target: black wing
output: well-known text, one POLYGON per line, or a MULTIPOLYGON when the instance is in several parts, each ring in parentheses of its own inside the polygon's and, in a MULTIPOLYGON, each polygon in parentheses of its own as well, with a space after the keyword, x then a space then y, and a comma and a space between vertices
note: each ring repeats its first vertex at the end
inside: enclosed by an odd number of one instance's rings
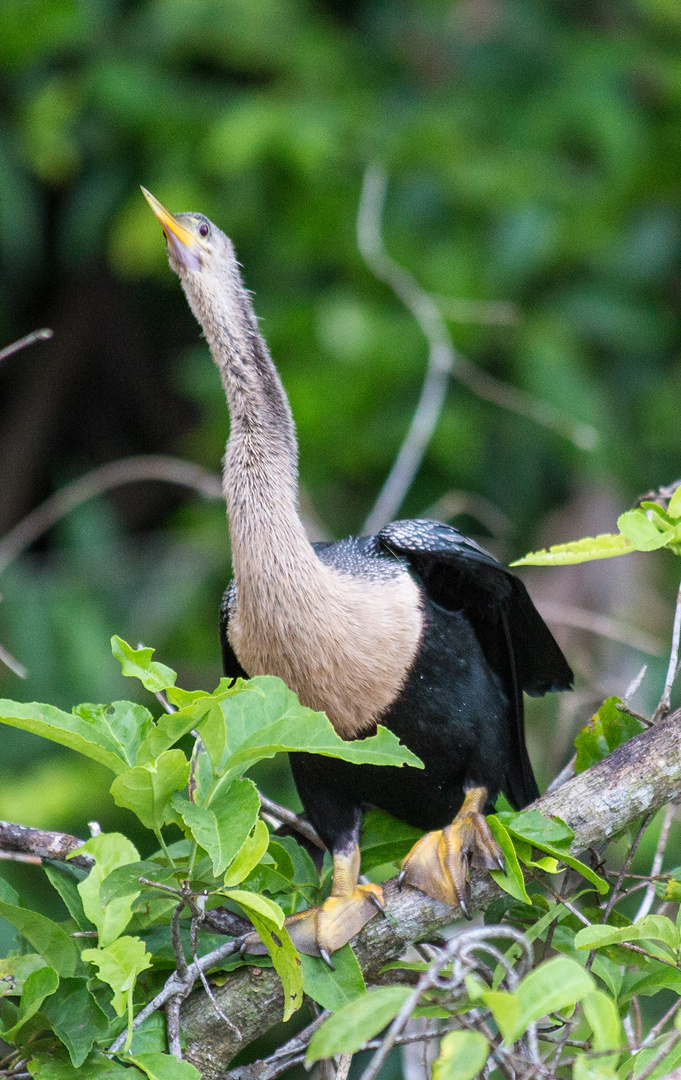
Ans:
POLYGON ((220 640, 223 662, 223 673, 230 679, 242 678, 247 679, 248 675, 241 666, 229 641, 228 634, 228 628, 230 609, 230 605, 233 604, 236 588, 235 582, 231 582, 223 595, 220 610, 220 640))
POLYGON ((377 536, 385 549, 405 558, 421 581, 428 597, 446 610, 463 611, 472 626, 489 665, 503 680, 514 703, 516 737, 512 742, 513 756, 507 774, 508 795, 512 803, 521 806, 531 801, 538 793, 525 745, 522 690, 537 697, 551 691, 572 689, 573 674, 554 638, 533 604, 523 583, 480 546, 451 526, 428 520, 409 520, 390 523, 377 536))

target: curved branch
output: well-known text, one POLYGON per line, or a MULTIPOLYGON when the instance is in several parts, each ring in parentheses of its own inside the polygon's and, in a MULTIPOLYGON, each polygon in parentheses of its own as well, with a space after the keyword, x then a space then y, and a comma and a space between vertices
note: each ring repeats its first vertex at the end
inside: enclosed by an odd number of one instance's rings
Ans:
POLYGON ((567 439, 581 449, 592 450, 597 444, 598 432, 590 425, 576 421, 551 403, 537 399, 510 384, 500 381, 477 367, 455 349, 438 301, 420 286, 412 274, 390 257, 383 243, 381 223, 387 185, 387 176, 383 168, 373 164, 365 172, 357 219, 357 243, 362 256, 373 274, 390 286, 418 323, 429 345, 428 366, 420 397, 408 431, 397 457, 363 529, 368 534, 374 533, 395 516, 419 469, 441 413, 450 375, 469 388, 475 395, 525 417, 567 439))
MULTIPOLYGON (((681 709, 614 751, 609 757, 532 805, 546 815, 556 815, 566 821, 575 832, 573 851, 578 853, 593 845, 600 845, 644 815, 649 814, 681 795, 681 709)), ((273 970, 247 967, 235 972, 215 993, 219 1006, 241 1030, 244 1039, 236 1040, 232 1031, 220 1023, 206 994, 199 991, 187 999, 182 1012, 182 1024, 187 1043, 186 1057, 201 1070, 206 1080, 224 1078, 229 1062, 242 1047, 282 1018, 283 1000, 281 985, 273 970)), ((395 878, 383 886, 390 918, 374 918, 357 937, 354 950, 368 980, 374 980, 385 963, 400 956, 409 944, 436 934, 461 914, 407 886, 399 893, 395 878)), ((487 874, 472 871, 472 903, 475 908, 485 908, 501 891, 487 874)))
POLYGON ((209 499, 222 499, 222 483, 219 476, 194 463, 163 455, 140 455, 114 461, 94 469, 57 491, 24 518, 0 540, 0 574, 9 563, 58 521, 78 506, 91 498, 128 483, 158 480, 190 488, 209 499))

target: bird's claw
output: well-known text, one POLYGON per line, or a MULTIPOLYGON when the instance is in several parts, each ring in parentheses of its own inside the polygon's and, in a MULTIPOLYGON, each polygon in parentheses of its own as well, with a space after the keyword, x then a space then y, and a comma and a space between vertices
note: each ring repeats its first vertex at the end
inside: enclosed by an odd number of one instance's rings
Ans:
MULTIPOLYGON (((320 956, 329 967, 334 969, 329 956, 356 935, 369 920, 375 916, 377 910, 385 914, 382 889, 376 884, 356 885, 346 896, 330 896, 323 905, 287 917, 284 924, 297 950, 308 955, 320 956)), ((242 951, 261 956, 267 951, 256 933, 245 938, 242 951)))
POLYGON ((466 810, 458 815, 451 824, 444 829, 428 833, 417 842, 405 859, 398 881, 398 888, 407 883, 436 899, 453 906, 458 904, 464 916, 470 920, 470 867, 493 870, 504 869, 504 857, 494 838, 483 814, 473 810, 466 810))

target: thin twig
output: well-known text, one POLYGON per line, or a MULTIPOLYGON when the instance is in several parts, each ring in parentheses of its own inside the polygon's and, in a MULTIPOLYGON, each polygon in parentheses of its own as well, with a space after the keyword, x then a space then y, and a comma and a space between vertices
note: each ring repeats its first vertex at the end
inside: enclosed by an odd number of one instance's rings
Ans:
POLYGON ((140 455, 115 461, 92 470, 56 492, 25 517, 0 540, 0 573, 17 556, 64 516, 89 499, 126 484, 135 482, 158 481, 176 484, 194 490, 208 499, 217 500, 222 498, 222 482, 219 476, 191 462, 163 455, 140 455))
POLYGON ((483 496, 472 494, 468 492, 454 490, 444 494, 434 503, 417 516, 447 522, 458 515, 465 514, 479 521, 495 536, 506 537, 513 531, 513 524, 509 518, 490 501, 483 496))
POLYGON ((305 837, 322 851, 326 850, 325 845, 312 825, 294 812, 278 804, 259 792, 262 809, 281 823, 286 824, 305 837))
POLYGON ((0 860, 12 861, 34 865, 42 865, 42 859, 40 856, 17 852, 0 850, 0 860))
MULTIPOLYGON (((640 842, 651 819, 652 814, 647 814, 642 820, 635 838, 624 860, 617 879, 603 913, 602 924, 606 924, 612 910, 620 898, 620 892, 622 885, 640 842)), ((588 971, 594 963, 597 949, 590 952, 585 965, 588 971)))
POLYGON ((417 321, 429 345, 428 367, 420 398, 406 437, 375 505, 363 529, 368 533, 375 532, 396 514, 419 468, 440 416, 450 374, 480 397, 533 420, 539 424, 558 433, 582 449, 594 449, 599 435, 592 426, 576 422, 551 403, 538 400, 510 385, 499 381, 477 367, 455 350, 446 323, 436 299, 419 285, 413 275, 389 256, 384 245, 381 227, 387 184, 386 171, 376 164, 366 169, 357 215, 357 243, 363 258, 374 275, 390 286, 417 321))
MULTIPOLYGON (((660 873, 668 839, 676 808, 671 802, 666 808, 655 853, 651 867, 651 877, 655 878, 660 873)), ((634 920, 635 923, 649 913, 655 896, 655 883, 651 879, 634 920)))
POLYGON ((0 362, 6 359, 10 356, 38 341, 50 339, 53 335, 53 331, 47 328, 43 328, 32 332, 0 350, 0 362))
POLYGON ((541 599, 536 605, 541 614, 547 621, 580 629, 628 646, 641 652, 656 656, 662 655, 665 649, 661 641, 653 636, 638 630, 617 619, 583 608, 541 599))
POLYGON ((9 669, 21 679, 26 679, 28 674, 26 667, 13 657, 11 653, 0 643, 0 661, 9 669))
MULTIPOLYGON (((247 935, 244 935, 222 945, 201 957, 187 967, 187 983, 191 979, 192 983, 200 977, 200 971, 207 971, 221 961, 239 951, 247 935)), ((173 971, 160 992, 138 1013, 133 1022, 133 1030, 137 1029, 146 1019, 161 1008, 173 997, 178 995, 184 988, 184 984, 179 978, 177 972, 173 971)), ((111 1045, 108 1051, 109 1055, 117 1052, 123 1047, 128 1033, 124 1030, 111 1045)))
POLYGON ((651 1059, 642 1071, 635 1075, 635 1080, 645 1080, 658 1066, 681 1038, 681 1032, 674 1030, 668 1037, 657 1052, 651 1059))
POLYGON ((662 696, 653 716, 655 722, 668 714, 670 707, 671 690, 679 669, 679 641, 681 633, 681 583, 677 595, 669 663, 662 696))
POLYGON ((634 696, 640 687, 647 672, 648 665, 644 664, 636 676, 630 683, 625 692, 623 700, 627 706, 632 697, 634 696))

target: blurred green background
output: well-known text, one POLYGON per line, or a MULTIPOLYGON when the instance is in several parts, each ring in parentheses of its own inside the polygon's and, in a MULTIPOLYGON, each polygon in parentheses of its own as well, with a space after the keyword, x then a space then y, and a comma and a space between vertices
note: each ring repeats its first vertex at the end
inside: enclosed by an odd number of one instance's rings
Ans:
MULTIPOLYGON (((138 190, 142 182, 172 210, 202 210, 232 236, 297 420, 305 505, 317 531, 335 537, 360 530, 409 426, 425 370, 428 349, 413 318, 365 265, 356 246, 355 219, 365 167, 378 159, 390 175, 384 227, 386 247, 438 299, 458 349, 481 369, 597 428, 600 439, 591 451, 477 395, 452 378, 434 439, 400 514, 419 515, 449 494, 449 518, 507 560, 543 544, 614 529, 616 516, 640 494, 681 474, 679 307, 681 296, 681 7, 673 0, 132 0, 2 0, 0 7, 0 346, 39 326, 53 327, 54 337, 0 363, 0 538, 48 495, 97 465, 140 453, 171 453, 218 472, 229 421, 218 377, 164 253, 161 231, 138 190)), ((111 633, 158 648, 157 657, 179 669, 181 685, 211 688, 219 677, 218 604, 231 572, 224 506, 164 483, 124 486, 68 514, 0 574, 0 642, 29 669, 24 683, 0 664, 0 696, 61 705, 131 696, 137 692, 109 655, 111 633)), ((529 708, 529 742, 542 784, 571 756, 571 738, 607 693, 621 693, 645 661, 650 669, 635 703, 649 708, 660 692, 676 587, 674 557, 657 553, 525 576, 579 675, 575 694, 529 708)), ((0 817, 84 834, 92 817, 108 828, 131 825, 108 797, 109 776, 65 751, 1 728, 0 817)), ((294 798, 283 762, 259 777, 272 797, 294 798)))

